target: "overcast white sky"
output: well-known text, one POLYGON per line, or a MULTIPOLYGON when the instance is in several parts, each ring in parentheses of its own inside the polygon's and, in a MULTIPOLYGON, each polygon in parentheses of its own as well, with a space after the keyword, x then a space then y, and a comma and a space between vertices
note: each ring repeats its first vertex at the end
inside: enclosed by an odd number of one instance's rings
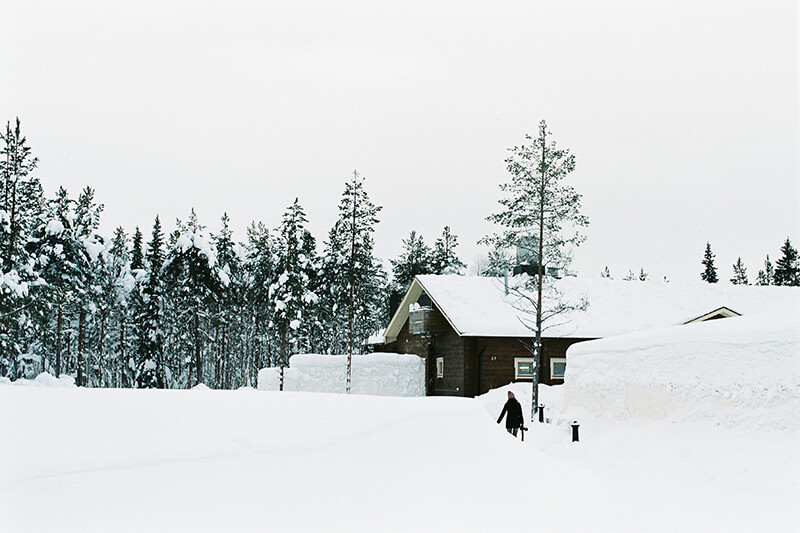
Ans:
POLYGON ((401 239, 416 229, 430 245, 448 224, 460 238, 460 256, 470 264, 478 251, 475 242, 492 229, 484 217, 497 210, 507 151, 545 118, 560 146, 572 150, 578 166, 568 181, 585 196, 583 212, 591 218, 587 241, 576 253, 574 266, 582 276, 597 276, 605 264, 617 278, 642 266, 655 278, 698 279, 705 242, 710 240, 723 281, 730 277, 732 263, 741 255, 752 281, 768 252, 774 261, 786 236, 800 246, 800 109, 798 105, 798 9, 796 1, 662 1, 376 2, 372 1, 70 2, 7 2, 0 18, 0 120, 19 118, 39 160, 39 174, 49 196, 62 184, 74 195, 89 183, 105 206, 103 232, 140 225, 147 236, 157 212, 168 230, 193 207, 212 232, 224 210, 230 214, 237 239, 244 240, 246 224, 255 219, 276 227, 286 207, 298 196, 320 245, 334 221, 342 186, 355 168, 365 176, 372 201, 384 207, 376 234, 376 253, 386 260, 400 254, 401 239))

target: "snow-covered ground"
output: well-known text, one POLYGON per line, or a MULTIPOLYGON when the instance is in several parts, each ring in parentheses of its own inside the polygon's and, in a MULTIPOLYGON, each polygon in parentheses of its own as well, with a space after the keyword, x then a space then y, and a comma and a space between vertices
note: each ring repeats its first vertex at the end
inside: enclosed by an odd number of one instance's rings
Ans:
MULTIPOLYGON (((590 417, 579 421, 581 442, 571 443, 570 413, 561 412, 563 388, 541 387, 551 424, 531 424, 524 443, 511 437, 495 421, 505 400, 506 387, 477 398, 402 398, 297 392, 187 390, 183 391, 78 389, 63 381, 40 379, 40 384, 0 384, 0 531, 508 531, 515 530, 606 531, 796 531, 800 529, 800 434, 797 430, 714 425, 706 421, 684 422, 635 418, 590 417)), ((516 384, 512 386, 529 415, 530 385, 516 384)))

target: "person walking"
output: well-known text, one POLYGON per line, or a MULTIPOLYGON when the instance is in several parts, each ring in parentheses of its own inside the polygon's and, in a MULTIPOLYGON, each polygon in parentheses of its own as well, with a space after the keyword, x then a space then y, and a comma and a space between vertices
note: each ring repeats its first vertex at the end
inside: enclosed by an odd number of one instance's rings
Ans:
POLYGON ((502 411, 497 421, 498 425, 502 420, 505 415, 506 417, 506 428, 509 433, 516 437, 520 428, 524 426, 524 422, 523 418, 521 405, 516 399, 512 391, 508 391, 508 399, 504 406, 502 411))

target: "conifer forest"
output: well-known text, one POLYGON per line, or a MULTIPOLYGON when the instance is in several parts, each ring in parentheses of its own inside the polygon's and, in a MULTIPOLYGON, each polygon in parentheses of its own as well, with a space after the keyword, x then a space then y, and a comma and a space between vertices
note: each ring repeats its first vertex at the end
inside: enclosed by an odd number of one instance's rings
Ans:
MULTIPOLYGON (((354 171, 345 181, 335 223, 321 240, 310 233, 306 213, 297 199, 287 207, 276 228, 259 221, 249 223, 244 241, 235 240, 227 213, 222 215, 217 233, 209 232, 194 210, 175 222, 175 230, 167 233, 159 216, 134 228, 117 227, 109 237, 98 233, 104 208, 89 185, 77 193, 60 188, 48 198, 36 173, 38 160, 17 118, 0 131, 0 377, 32 378, 42 372, 73 375, 77 385, 89 387, 186 388, 200 384, 221 389, 255 386, 259 368, 287 366, 292 353, 341 354, 369 351, 366 340, 389 322, 389 300, 397 301, 417 274, 465 274, 466 267, 457 254, 458 239, 448 225, 430 247, 415 230, 402 243, 402 254, 386 263, 375 256, 373 235, 382 208, 371 201, 363 177, 354 171)), ((768 256, 754 283, 800 285, 797 252, 787 237, 774 267, 768 256)), ((490 249, 483 264, 475 265, 475 275, 504 276, 514 255, 507 243, 490 249)), ((704 281, 718 281, 709 243, 704 260, 704 281)), ((732 283, 749 284, 741 258, 733 267, 732 283)), ((648 277, 643 268, 637 278, 642 281, 648 277)), ((608 267, 600 275, 612 278, 608 267)))
POLYGON ((3 203, 0 207, 0 255, 3 259, 0 280, 0 377, 32 378, 42 372, 73 375, 78 386, 101 387, 186 388, 201 383, 216 389, 255 385, 259 368, 286 365, 294 353, 344 354, 367 351, 365 340, 387 322, 389 296, 406 288, 394 280, 409 281, 414 274, 454 272, 464 268, 454 251, 458 241, 447 226, 432 250, 413 234, 406 254, 391 263, 396 274, 392 280, 373 252, 373 233, 381 208, 371 202, 362 177, 355 171, 345 183, 338 209, 337 220, 321 244, 307 229, 307 217, 298 199, 287 207, 275 229, 255 220, 248 226, 245 242, 235 242, 227 213, 222 216, 219 233, 211 234, 193 210, 167 235, 157 215, 149 227, 116 228, 109 239, 97 233, 104 208, 89 185, 74 196, 62 187, 48 199, 35 172, 38 162, 17 121, 8 123, 1 133, 0 170, 3 203))

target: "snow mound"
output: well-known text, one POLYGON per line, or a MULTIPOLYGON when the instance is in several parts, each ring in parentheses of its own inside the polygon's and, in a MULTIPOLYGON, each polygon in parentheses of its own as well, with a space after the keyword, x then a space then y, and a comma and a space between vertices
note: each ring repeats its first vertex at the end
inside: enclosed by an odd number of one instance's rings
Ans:
POLYGON ((660 329, 576 344, 569 348, 564 397, 564 408, 582 408, 597 414, 608 414, 618 418, 646 418, 680 420, 708 420, 724 426, 748 425, 778 429, 800 429, 800 328, 794 315, 772 313, 725 319, 660 329))
MULTIPOLYGON (((375 353, 362 355, 353 355, 352 360, 351 393, 383 396, 425 396, 425 372, 423 360, 415 355, 408 354, 375 353)), ((347 357, 343 355, 298 354, 290 357, 289 368, 284 369, 284 390, 295 391, 343 393, 346 389, 346 367, 347 357)), ((258 386, 260 390, 280 390, 280 368, 266 368, 259 371, 258 386)))
POLYGON ((7 378, 0 378, 0 385, 30 386, 37 387, 75 387, 75 380, 73 376, 67 375, 62 375, 58 378, 48 373, 42 373, 32 380, 24 379, 20 379, 13 381, 7 378))

